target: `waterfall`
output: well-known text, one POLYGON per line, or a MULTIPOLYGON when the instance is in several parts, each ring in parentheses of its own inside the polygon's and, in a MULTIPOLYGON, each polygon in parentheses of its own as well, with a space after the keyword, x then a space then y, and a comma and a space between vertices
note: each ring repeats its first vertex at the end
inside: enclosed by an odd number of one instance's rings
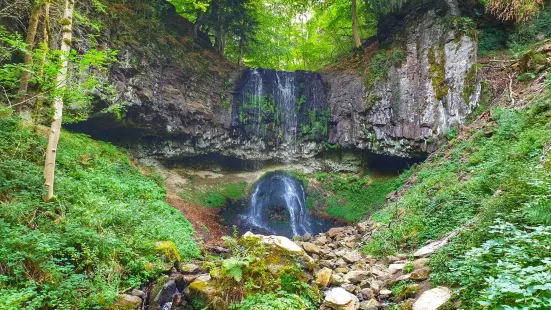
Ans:
POLYGON ((295 74, 288 72, 276 72, 277 90, 275 98, 276 104, 280 109, 281 113, 281 121, 283 128, 283 141, 293 146, 296 141, 296 134, 298 123, 298 113, 297 100, 295 92, 295 74))
POLYGON ((250 83, 251 89, 251 93, 244 93, 244 96, 250 96, 244 100, 250 105, 254 105, 254 112, 252 113, 252 117, 254 121, 254 131, 257 136, 261 136, 261 117, 262 109, 261 104, 264 99, 263 94, 263 82, 262 75, 257 71, 259 70, 254 70, 251 75, 251 79, 250 83))
POLYGON ((246 69, 236 84, 232 108, 232 129, 243 141, 268 152, 272 150, 283 150, 287 153, 290 161, 294 157, 293 155, 301 152, 304 145, 298 142, 313 141, 324 143, 329 139, 328 131, 329 125, 328 113, 329 109, 322 74, 302 71, 290 72, 280 71, 258 68, 260 69, 246 69))
POLYGON ((307 233, 312 233, 311 224, 312 221, 306 209, 306 194, 302 182, 283 172, 273 172, 268 174, 257 183, 252 193, 249 203, 249 212, 248 217, 251 224, 252 225, 275 234, 281 234, 293 236, 300 235, 307 233))

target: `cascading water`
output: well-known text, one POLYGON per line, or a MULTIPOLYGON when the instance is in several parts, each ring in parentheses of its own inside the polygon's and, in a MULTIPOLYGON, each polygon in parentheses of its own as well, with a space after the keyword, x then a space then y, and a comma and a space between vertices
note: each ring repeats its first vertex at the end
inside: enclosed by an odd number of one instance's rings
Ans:
POLYGON ((256 183, 247 202, 236 203, 228 205, 224 208, 221 214, 225 220, 225 224, 229 227, 237 227, 240 233, 251 231, 255 233, 269 235, 273 234, 291 237, 308 233, 315 234, 324 232, 336 225, 335 221, 325 218, 320 218, 310 214, 306 206, 306 191, 302 182, 286 172, 275 171, 267 174, 256 183))
POLYGON ((306 195, 302 182, 285 173, 277 172, 272 172, 267 175, 256 184, 250 199, 248 216, 252 225, 266 230, 275 233, 279 232, 288 235, 302 235, 306 233, 312 233, 310 216, 306 212, 306 195), (284 222, 285 224, 281 226, 279 222, 284 222), (285 226, 288 226, 287 230, 285 226))
POLYGON ((297 98, 295 92, 295 77, 293 73, 289 72, 276 72, 277 90, 275 93, 274 99, 278 107, 280 107, 282 120, 281 121, 283 129, 283 141, 293 146, 296 141, 296 135, 298 123, 298 115, 297 98))
POLYGON ((326 92, 321 75, 317 73, 300 71, 292 72, 278 71, 267 69, 247 69, 236 83, 233 101, 232 120, 231 124, 235 134, 240 136, 243 141, 250 141, 256 143, 266 150, 277 149, 282 149, 291 154, 299 152, 303 141, 329 141, 329 124, 330 112, 326 97, 326 92))

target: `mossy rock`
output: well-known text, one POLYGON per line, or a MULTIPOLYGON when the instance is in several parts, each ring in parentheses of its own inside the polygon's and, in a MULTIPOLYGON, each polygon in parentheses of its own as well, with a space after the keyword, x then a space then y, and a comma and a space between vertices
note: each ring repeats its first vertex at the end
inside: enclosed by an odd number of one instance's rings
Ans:
POLYGON ((177 262, 181 262, 181 257, 178 250, 173 242, 169 241, 162 241, 156 243, 155 248, 157 252, 164 256, 167 261, 171 263, 177 262))
POLYGON ((199 304, 208 307, 209 309, 213 309, 218 310, 227 309, 227 306, 222 299, 223 293, 220 286, 216 282, 209 274, 203 274, 198 277, 191 283, 187 289, 191 298, 192 298, 194 304, 199 304))

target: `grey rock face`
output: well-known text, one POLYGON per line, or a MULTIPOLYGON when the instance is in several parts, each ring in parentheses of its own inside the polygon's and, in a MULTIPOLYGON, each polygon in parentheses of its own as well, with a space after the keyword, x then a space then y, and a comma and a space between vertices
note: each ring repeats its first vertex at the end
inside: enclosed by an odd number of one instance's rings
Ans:
MULTIPOLYGON (((368 150, 375 153, 405 157, 414 157, 435 150, 438 144, 438 136, 456 124, 461 124, 478 103, 480 94, 480 82, 474 66, 477 49, 476 42, 463 27, 453 27, 459 10, 454 0, 422 0, 406 7, 399 18, 391 16, 381 22, 381 31, 390 31, 378 35, 382 43, 402 52, 403 57, 389 66, 386 77, 366 87, 366 77, 356 73, 340 71, 319 73, 299 72, 295 73, 232 68, 220 74, 213 72, 195 72, 181 59, 168 59, 148 58, 129 48, 121 51, 122 61, 111 73, 111 79, 116 86, 121 100, 128 103, 126 116, 120 121, 98 115, 76 129, 114 140, 124 137, 120 143, 130 148, 138 158, 177 159, 214 153, 243 160, 296 162, 308 160, 325 151, 328 143, 352 150, 368 150), (247 92, 256 92, 274 101, 277 112, 269 112, 270 105, 255 101, 256 106, 251 108, 247 92)), ((354 171, 361 160, 324 159, 320 169, 354 171)))
POLYGON ((434 10, 413 12, 400 22, 405 24, 398 34, 393 32, 391 40, 398 41, 398 35, 404 44, 392 44, 392 48, 401 50, 404 54, 404 60, 390 66, 386 79, 376 82, 371 89, 365 89, 363 79, 340 72, 329 73, 324 76, 329 87, 329 100, 332 111, 332 119, 337 129, 331 132, 331 142, 344 146, 372 150, 380 153, 407 156, 418 153, 433 151, 437 145, 437 137, 453 126, 464 122, 465 118, 478 104, 480 93, 480 83, 474 67, 477 50, 476 41, 466 33, 456 30, 449 25, 458 19, 454 14, 458 11, 456 2, 450 1, 441 3, 440 13, 434 10))

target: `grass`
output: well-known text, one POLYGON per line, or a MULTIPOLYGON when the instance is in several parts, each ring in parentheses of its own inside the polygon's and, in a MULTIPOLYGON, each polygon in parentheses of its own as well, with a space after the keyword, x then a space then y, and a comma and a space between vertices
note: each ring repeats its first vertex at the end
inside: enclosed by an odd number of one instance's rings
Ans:
MULTIPOLYGON (((376 211, 385 204, 387 195, 401 187, 407 178, 408 172, 399 177, 376 177, 352 175, 344 176, 325 173, 316 174, 315 178, 321 182, 322 188, 332 194, 325 201, 327 206, 326 210, 328 214, 350 221, 357 220, 376 211)), ((320 196, 319 199, 325 199, 320 196)))
POLYGON ((141 175, 126 154, 109 144, 95 141, 85 136, 63 132, 59 143, 56 176, 56 200, 48 203, 41 201, 43 156, 47 141, 43 134, 37 133, 14 117, 0 117, 0 234, 0 309, 109 309, 119 292, 128 288, 137 287, 164 272, 170 265, 155 244, 173 244, 175 248, 170 251, 185 260, 200 255, 193 237, 193 229, 187 219, 165 202, 166 194, 162 186, 152 178, 141 175))
POLYGON ((452 240, 451 244, 432 257, 431 264, 433 271, 431 279, 434 284, 460 288, 461 294, 457 295, 462 308, 469 309, 484 307, 491 309, 518 306, 517 302, 528 307, 522 309, 543 309, 551 305, 551 298, 545 286, 551 276, 551 270, 547 263, 551 258, 545 239, 551 223, 551 159, 549 153, 551 142, 551 76, 547 77, 547 92, 525 99, 531 104, 521 110, 499 107, 493 108, 490 114, 491 120, 484 129, 472 128, 467 138, 454 138, 427 162, 417 167, 413 173, 414 182, 406 194, 397 202, 378 212, 374 218, 389 228, 377 231, 364 249, 369 254, 383 256, 420 247, 427 241, 439 238, 456 229, 460 229, 460 235, 452 240))
POLYGON ((241 182, 238 182, 221 184, 202 189, 192 188, 180 192, 179 195, 185 200, 192 203, 210 207, 222 207, 230 200, 244 199, 247 194, 248 184, 245 180, 241 182))

